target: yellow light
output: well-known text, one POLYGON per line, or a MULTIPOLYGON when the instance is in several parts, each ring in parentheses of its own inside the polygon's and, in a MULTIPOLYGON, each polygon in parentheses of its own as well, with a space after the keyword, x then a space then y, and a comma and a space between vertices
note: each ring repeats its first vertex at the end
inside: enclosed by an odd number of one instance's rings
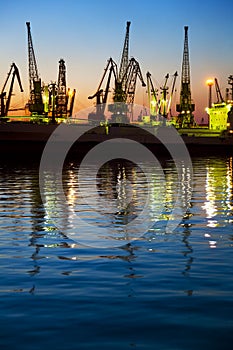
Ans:
POLYGON ((68 93, 69 97, 73 97, 74 93, 74 91, 69 89, 68 88, 68 93))
POLYGON ((206 79, 206 83, 209 87, 210 86, 214 85, 214 80, 212 79, 208 79, 207 81, 206 79))

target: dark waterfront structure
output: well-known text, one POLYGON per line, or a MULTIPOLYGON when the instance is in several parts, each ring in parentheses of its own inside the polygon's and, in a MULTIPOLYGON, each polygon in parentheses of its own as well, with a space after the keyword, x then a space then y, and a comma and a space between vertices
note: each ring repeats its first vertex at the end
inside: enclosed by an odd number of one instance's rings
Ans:
POLYGON ((189 127, 194 125, 194 118, 193 114, 192 114, 195 109, 195 105, 192 102, 191 95, 190 72, 189 54, 188 39, 188 26, 183 27, 185 31, 184 46, 183 56, 182 69, 181 84, 180 99, 180 103, 176 107, 177 112, 179 112, 178 119, 178 124, 182 127, 189 127))

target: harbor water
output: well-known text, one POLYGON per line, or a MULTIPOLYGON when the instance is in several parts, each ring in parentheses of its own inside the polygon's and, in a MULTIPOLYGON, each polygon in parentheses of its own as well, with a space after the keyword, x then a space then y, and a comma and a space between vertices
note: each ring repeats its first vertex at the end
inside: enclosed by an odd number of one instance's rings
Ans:
MULTIPOLYGON (((133 239, 125 241, 119 229, 138 214, 145 203, 145 195, 148 191, 145 178, 139 167, 132 163, 115 160, 104 165, 98 173, 97 180, 91 167, 86 166, 86 178, 81 184, 78 175, 79 164, 71 161, 66 164, 63 172, 64 190, 70 211, 64 210, 58 200, 59 193, 52 193, 50 186, 44 187, 44 195, 50 196, 46 204, 42 202, 39 183, 38 164, 30 162, 15 163, 1 160, 0 168, 0 350, 27 350, 122 349, 157 349, 161 350, 232 349, 233 332, 233 158, 222 156, 192 157, 192 175, 186 212, 171 230, 166 229, 177 192, 177 178, 173 162, 165 159, 162 163, 165 185, 161 191, 161 183, 152 163, 144 164, 153 181, 149 197, 150 217, 150 228, 133 239), (93 226, 92 244, 88 244, 84 232, 79 232, 80 242, 63 232, 60 225, 72 227, 74 213, 93 226), (95 200, 91 209, 88 205, 79 202, 78 190, 80 185, 90 202, 93 195, 90 188, 96 182, 100 200, 108 200, 112 212, 95 200), (117 243, 104 246, 104 241, 112 241, 96 234, 94 225, 105 228, 112 226, 120 233, 112 239, 117 243), (50 217, 51 211, 55 217, 50 217)), ((176 206, 185 201, 181 190, 176 206)))

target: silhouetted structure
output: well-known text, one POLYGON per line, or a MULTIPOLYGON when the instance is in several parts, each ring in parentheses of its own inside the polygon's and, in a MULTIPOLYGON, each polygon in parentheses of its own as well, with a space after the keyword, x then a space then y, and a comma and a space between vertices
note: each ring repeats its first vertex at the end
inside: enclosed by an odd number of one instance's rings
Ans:
POLYGON ((31 33, 30 26, 30 22, 26 22, 28 35, 28 53, 29 75, 29 87, 30 93, 29 108, 30 112, 34 113, 35 114, 42 114, 44 111, 44 107, 42 99, 42 95, 41 80, 39 77, 36 59, 33 46, 31 33))
POLYGON ((184 46, 183 57, 182 68, 181 83, 180 100, 180 104, 177 104, 176 109, 177 112, 179 112, 178 119, 177 121, 180 127, 189 127, 194 125, 194 117, 192 113, 195 109, 195 105, 192 102, 191 96, 190 75, 189 53, 188 42, 188 26, 183 27, 185 31, 184 46))

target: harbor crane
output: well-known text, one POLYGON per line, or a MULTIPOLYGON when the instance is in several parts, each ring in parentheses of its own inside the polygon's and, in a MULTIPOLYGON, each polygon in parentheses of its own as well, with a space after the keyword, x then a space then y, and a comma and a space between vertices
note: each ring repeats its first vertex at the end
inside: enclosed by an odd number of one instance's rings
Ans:
POLYGON ((183 59, 182 66, 181 84, 180 97, 180 103, 176 105, 176 111, 179 112, 177 119, 177 124, 178 122, 179 127, 189 127, 194 125, 194 118, 193 113, 195 109, 195 106, 192 102, 191 95, 190 72, 189 56, 188 37, 188 26, 185 26, 184 29, 185 32, 184 43, 183 59))
POLYGON ((167 118, 171 108, 172 99, 175 88, 176 80, 178 75, 177 71, 173 76, 172 85, 170 95, 168 99, 168 96, 167 98, 169 89, 168 84, 169 74, 166 74, 164 82, 162 87, 160 87, 161 91, 161 97, 159 100, 157 96, 159 90, 155 88, 151 77, 151 73, 147 71, 146 77, 147 75, 147 88, 148 98, 150 113, 150 121, 160 121, 160 117, 164 117, 161 119, 164 120, 163 118, 167 118))
POLYGON ((218 82, 217 78, 213 78, 215 79, 208 79, 206 82, 206 83, 209 88, 209 99, 208 108, 212 108, 212 86, 215 85, 216 97, 216 102, 215 100, 214 104, 220 104, 225 102, 221 93, 221 91, 218 82))
POLYGON ((15 78, 16 77, 17 78, 21 93, 22 92, 23 92, 19 71, 15 63, 12 63, 5 82, 2 89, 0 94, 1 106, 1 112, 0 117, 6 117, 8 114, 10 104, 12 95, 13 93, 13 89, 15 78), (6 86, 11 75, 12 73, 12 76, 9 91, 7 96, 7 92, 5 90, 6 86), (5 102, 6 99, 6 104, 5 102))
POLYGON ((167 117, 167 98, 168 88, 167 83, 169 78, 169 74, 166 74, 164 83, 162 87, 160 88, 162 91, 161 99, 159 101, 159 107, 158 105, 159 112, 158 112, 160 116, 167 117))
POLYGON ((150 113, 150 118, 153 120, 155 120, 158 114, 158 102, 157 95, 158 89, 155 89, 154 86, 151 76, 151 73, 149 72, 146 73, 147 83, 147 87, 148 101, 150 113))
POLYGON ((113 98, 114 103, 121 103, 121 107, 119 104, 111 105, 109 107, 110 112, 113 112, 111 119, 112 122, 117 123, 121 123, 128 122, 133 119, 133 106, 135 95, 137 77, 139 78, 143 87, 146 87, 141 71, 138 61, 137 61, 132 57, 129 61, 127 68, 123 76, 121 81, 118 74, 115 80, 115 87, 114 91, 113 98), (125 108, 123 107, 125 103, 125 108))
POLYGON ((76 91, 76 89, 72 90, 69 88, 67 88, 66 79, 66 68, 64 59, 60 59, 59 62, 59 69, 57 86, 56 105, 56 116, 59 117, 69 117, 72 115, 74 102, 76 91))
POLYGON ((129 60, 129 33, 130 23, 128 20, 126 27, 126 31, 124 45, 120 65, 119 74, 116 75, 114 92, 113 99, 114 103, 122 103, 129 104, 127 110, 123 111, 116 111, 117 105, 109 106, 112 113, 113 111, 112 121, 116 122, 118 121, 120 122, 126 120, 128 123, 127 112, 129 115, 129 119, 133 119, 133 113, 132 108, 134 101, 136 86, 137 76, 141 80, 142 86, 145 87, 146 85, 144 82, 139 64, 133 57, 129 60), (123 112, 122 116, 118 115, 123 112))
MULTIPOLYGON (((126 103, 133 104, 134 102, 135 93, 136 87, 136 83, 137 77, 139 78, 143 87, 146 87, 146 85, 144 81, 138 61, 137 61, 133 58, 131 58, 128 65, 125 75, 125 79, 126 81, 125 85, 126 97, 126 103)), ((124 75, 123 78, 124 80, 124 75)))
POLYGON ((88 99, 91 99, 96 98, 96 113, 90 113, 88 116, 89 121, 105 121, 105 117, 104 114, 108 96, 110 89, 110 84, 112 75, 113 73, 116 81, 117 71, 117 66, 113 59, 109 58, 107 62, 107 64, 104 70, 104 73, 102 77, 98 87, 97 90, 94 95, 88 97, 88 99), (105 84, 105 89, 103 89, 103 82, 105 81, 105 77, 107 77, 106 86, 105 84))
POLYGON ((173 96, 175 89, 176 80, 178 76, 178 72, 176 71, 173 76, 173 80, 171 90, 170 97, 168 102, 167 111, 167 116, 168 114, 169 112, 171 117, 171 105, 173 96))
POLYGON ((38 114, 43 114, 44 111, 44 107, 42 97, 42 93, 41 80, 39 77, 36 59, 34 50, 33 45, 31 31, 30 26, 30 22, 26 22, 27 27, 28 39, 28 53, 29 75, 29 89, 30 93, 29 108, 30 112, 35 115, 38 114))
MULTIPOLYGON (((142 86, 146 86, 143 79, 139 64, 134 58, 131 58, 126 69, 125 73, 122 77, 122 79, 120 82, 118 78, 119 76, 117 66, 114 60, 110 58, 107 63, 105 70, 98 87, 94 95, 87 97, 90 99, 96 98, 96 113, 90 113, 88 117, 89 121, 105 121, 105 116, 104 114, 108 96, 110 91, 110 85, 112 77, 114 78, 114 86, 113 99, 114 103, 120 103, 133 105, 134 101, 136 86, 137 76, 141 80, 142 86), (105 88, 103 88, 103 84, 105 80, 107 77, 105 88), (122 89, 123 85, 122 83, 124 80, 124 89, 122 89)), ((114 105, 109 105, 110 112, 113 112, 113 119, 118 105, 114 105)), ((132 111, 128 111, 129 112, 132 116, 132 111)))
POLYGON ((89 120, 101 121, 105 121, 104 111, 110 89, 110 84, 112 77, 114 77, 113 100, 114 104, 109 105, 109 111, 113 113, 112 116, 112 121, 116 123, 116 114, 118 119, 121 117, 118 115, 123 113, 122 120, 128 117, 126 115, 128 112, 132 117, 132 110, 133 109, 129 110, 127 104, 133 105, 134 101, 136 86, 137 76, 141 80, 142 86, 147 86, 144 82, 139 64, 134 58, 129 59, 128 55, 129 47, 129 34, 130 22, 127 22, 125 39, 124 44, 123 50, 121 58, 120 67, 119 72, 116 64, 111 57, 108 61, 99 85, 95 94, 88 97, 89 99, 96 98, 96 113, 89 113, 89 120), (102 85, 107 75, 108 72, 108 76, 106 84, 105 89, 102 88, 102 85), (123 112, 122 109, 122 104, 121 106, 121 110, 118 110, 119 106, 119 103, 126 105, 123 112))
POLYGON ((57 86, 56 105, 56 115, 59 117, 66 116, 67 114, 67 106, 68 100, 66 84, 66 70, 65 63, 64 59, 60 59, 59 62, 59 69, 57 86))
POLYGON ((64 59, 61 58, 59 61, 59 65, 58 78, 57 82, 52 82, 46 86, 43 86, 43 93, 44 111, 51 119, 52 124, 57 122, 56 118, 66 118, 72 115, 73 108, 75 95, 76 91, 69 88, 67 90, 66 81, 66 68, 64 59))

